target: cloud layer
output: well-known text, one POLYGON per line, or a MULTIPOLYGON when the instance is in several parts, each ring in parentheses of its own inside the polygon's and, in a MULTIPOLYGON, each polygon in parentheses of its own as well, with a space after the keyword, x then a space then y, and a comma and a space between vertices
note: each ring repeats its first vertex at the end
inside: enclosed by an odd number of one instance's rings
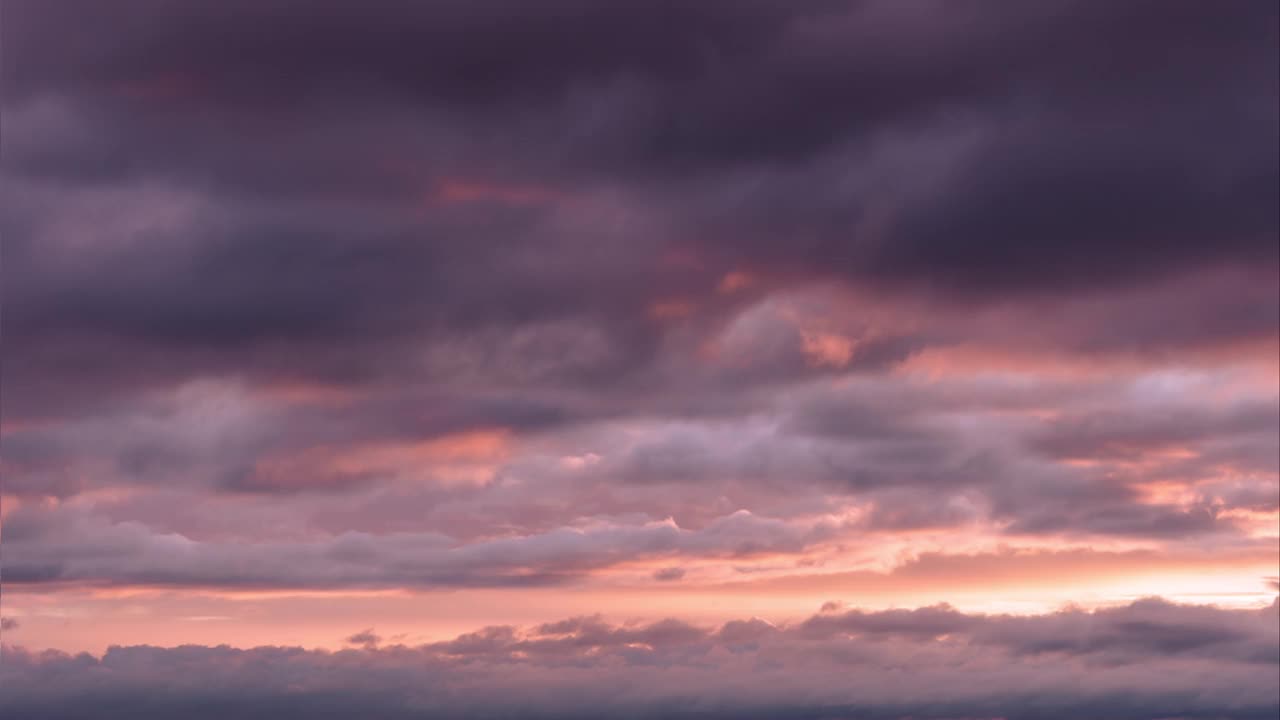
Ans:
POLYGON ((367 629, 347 639, 362 648, 329 653, 284 647, 113 647, 100 658, 8 649, 1 675, 8 689, 0 707, 29 718, 287 717, 346 716, 353 713, 382 717, 676 717, 1043 718, 1272 717, 1280 704, 1274 677, 1280 660, 1276 605, 1261 611, 1228 611, 1181 606, 1150 598, 1122 607, 1090 613, 1074 610, 1029 617, 966 615, 944 606, 876 612, 828 610, 795 625, 779 627, 757 619, 732 621, 713 629, 671 620, 639 625, 614 625, 589 616, 528 628, 496 626, 424 646, 379 645, 381 638, 367 629))

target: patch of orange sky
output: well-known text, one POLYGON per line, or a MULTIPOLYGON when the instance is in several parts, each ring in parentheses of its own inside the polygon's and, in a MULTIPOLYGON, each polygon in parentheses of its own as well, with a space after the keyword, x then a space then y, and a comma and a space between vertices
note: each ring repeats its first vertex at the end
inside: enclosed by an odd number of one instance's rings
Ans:
POLYGON ((326 446, 259 460, 255 465, 256 472, 266 479, 311 478, 323 476, 359 477, 369 474, 401 476, 407 472, 415 476, 420 475, 440 484, 482 485, 492 478, 509 451, 511 434, 503 428, 460 433, 414 442, 378 442, 336 447, 326 446))
MULTIPOLYGON (((706 625, 755 616, 776 623, 794 622, 816 612, 826 602, 871 609, 914 607, 946 602, 965 612, 1034 613, 1055 611, 1067 604, 1090 608, 1124 603, 1156 594, 1175 601, 1234 607, 1264 607, 1276 596, 1267 583, 1277 567, 1277 549, 1264 547, 1213 554, 1180 555, 1150 550, 1098 551, 1081 548, 1054 550, 1004 550, 972 555, 924 555, 887 571, 817 569, 812 572, 757 578, 749 572, 736 581, 699 582, 696 562, 684 579, 655 583, 648 574, 670 563, 650 562, 599 573, 586 583, 569 587, 510 589, 288 591, 208 589, 112 588, 6 589, 6 614, 20 620, 21 643, 30 647, 100 652, 109 644, 228 644, 243 646, 270 644, 339 648, 343 638, 372 624, 383 638, 398 636, 406 645, 444 639, 496 622, 521 626, 598 613, 613 622, 652 621, 671 616, 706 625)), ((759 558, 763 562, 787 562, 794 570, 795 558, 759 558)))
POLYGON ((462 203, 480 201, 496 202, 512 205, 524 205, 550 203, 564 199, 564 194, 553 189, 529 185, 470 180, 455 178, 449 178, 438 182, 428 195, 428 201, 435 203, 462 203))

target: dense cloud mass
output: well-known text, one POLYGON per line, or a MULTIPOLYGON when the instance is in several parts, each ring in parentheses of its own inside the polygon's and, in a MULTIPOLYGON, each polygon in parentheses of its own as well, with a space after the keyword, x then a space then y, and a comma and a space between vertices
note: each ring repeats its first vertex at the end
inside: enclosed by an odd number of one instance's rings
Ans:
POLYGON ((27 718, 294 717, 466 717, 869 718, 1189 718, 1269 718, 1280 708, 1280 690, 1273 683, 1280 657, 1275 604, 1263 611, 1228 611, 1181 606, 1150 598, 1120 608, 1090 613, 1074 610, 1029 617, 966 615, 945 606, 878 612, 828 611, 793 626, 776 626, 758 619, 732 621, 709 629, 671 619, 647 625, 613 625, 590 616, 527 628, 496 626, 426 646, 378 646, 379 638, 368 629, 347 639, 364 649, 323 652, 286 647, 112 647, 102 658, 10 650, 0 674, 8 689, 0 707, 27 718))
POLYGON ((691 717, 1272 718, 1276 704, 1275 584, 1280 531, 1280 13, 1271 1, 746 0, 330 1, 5 0, 0 7, 0 232, 4 245, 0 523, 3 545, 6 704, 22 717, 213 717, 585 715, 691 717), (801 616, 829 598, 864 609, 801 616), (495 627, 442 644, 438 638, 487 623, 495 627), (583 612, 601 615, 538 629, 536 624, 583 612))
MULTIPOLYGON (((7 3, 4 53, 8 400, 15 416, 74 414, 113 395, 208 374, 341 385, 438 384, 461 373, 509 389, 669 386, 680 346, 713 332, 772 287, 828 280, 892 291, 926 290, 943 302, 1063 302, 1074 288, 1116 293, 1192 272, 1179 286, 1198 288, 1205 273, 1225 266, 1265 271, 1225 297, 1199 297, 1226 325, 1152 308, 1145 320, 1180 346, 1273 333, 1275 310, 1277 143, 1275 7, 1262 1, 1209 10, 1197 3, 1045 3, 1021 9, 922 3, 817 3, 794 9, 774 3, 557 3, 362 4, 223 3, 203 9, 156 3, 7 3), (752 292, 716 293, 731 272, 761 274, 752 292), (654 322, 654 307, 685 317, 685 333, 654 322)), ((445 424, 521 423, 515 407, 440 411, 445 424)), ((888 358, 943 338, 903 330, 864 350, 888 358)), ((1123 344, 1134 328, 1108 330, 1121 314, 1092 321, 1090 344, 1123 344)), ((529 420, 565 418, 564 398, 554 398, 529 420)))

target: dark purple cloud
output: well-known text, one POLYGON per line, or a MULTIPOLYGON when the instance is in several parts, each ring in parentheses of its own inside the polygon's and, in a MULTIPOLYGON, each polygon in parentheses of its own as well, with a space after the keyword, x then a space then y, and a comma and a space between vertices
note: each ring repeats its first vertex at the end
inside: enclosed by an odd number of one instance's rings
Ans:
MULTIPOLYGON (((25 414, 55 407, 60 384, 120 390, 209 373, 298 376, 335 382, 429 379, 404 357, 481 334, 552 325, 600 344, 592 359, 551 365, 531 382, 619 382, 651 364, 664 344, 645 309, 664 295, 711 301, 721 273, 743 266, 897 289, 931 287, 945 297, 1019 298, 1083 287, 1114 287, 1226 264, 1276 265, 1276 9, 1262 1, 1207 12, 1197 3, 1056 3, 1019 9, 834 2, 796 8, 767 3, 712 3, 693 8, 651 3, 439 4, 418 8, 379 2, 354 11, 343 4, 227 3, 201 9, 135 1, 105 10, 91 3, 11 3, 6 14, 6 219, 10 407, 25 414), (659 261, 675 249, 698 259, 681 270, 659 261)), ((721 315, 739 307, 745 297, 721 302, 721 315)))

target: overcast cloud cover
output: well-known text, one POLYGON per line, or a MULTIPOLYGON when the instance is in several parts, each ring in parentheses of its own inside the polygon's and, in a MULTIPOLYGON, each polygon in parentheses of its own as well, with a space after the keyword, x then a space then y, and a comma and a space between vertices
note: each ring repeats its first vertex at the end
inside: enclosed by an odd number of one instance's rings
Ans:
POLYGON ((0 4, 0 218, 3 325, 0 445, 4 602, 1 708, 21 717, 581 717, 1253 718, 1280 711, 1276 598, 1280 538, 1280 9, 1268 0, 825 1, 498 0, 247 2, 3 0, 0 4))

